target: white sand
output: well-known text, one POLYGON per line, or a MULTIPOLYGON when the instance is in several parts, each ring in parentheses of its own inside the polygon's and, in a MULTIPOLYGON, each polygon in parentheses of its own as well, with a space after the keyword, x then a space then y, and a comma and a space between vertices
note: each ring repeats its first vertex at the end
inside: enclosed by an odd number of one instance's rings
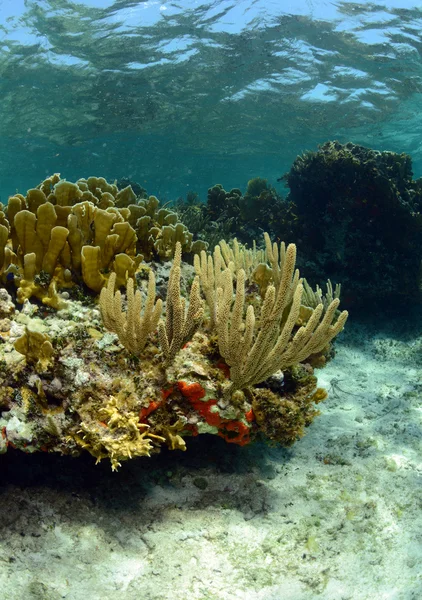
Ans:
POLYGON ((0 597, 5 600, 98 600, 311 600, 416 600, 422 598, 421 448, 422 444, 422 338, 404 334, 402 322, 388 333, 372 334, 352 323, 337 345, 337 357, 319 374, 320 382, 331 391, 329 399, 321 405, 322 414, 308 430, 307 435, 290 450, 272 449, 262 445, 238 449, 213 438, 209 451, 205 439, 192 443, 187 454, 171 453, 125 464, 117 474, 109 472, 109 465, 93 466, 91 456, 78 459, 8 454, 0 456, 1 493, 0 498, 0 597))

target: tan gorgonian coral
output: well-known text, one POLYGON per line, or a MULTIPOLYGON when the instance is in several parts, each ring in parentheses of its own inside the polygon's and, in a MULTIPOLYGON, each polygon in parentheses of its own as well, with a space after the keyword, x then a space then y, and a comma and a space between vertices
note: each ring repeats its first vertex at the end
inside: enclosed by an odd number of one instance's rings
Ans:
POLYGON ((186 300, 181 296, 180 287, 181 265, 181 259, 182 249, 181 244, 177 241, 173 264, 170 273, 168 285, 166 305, 166 319, 165 324, 161 321, 158 328, 160 343, 165 359, 166 364, 169 364, 174 358, 180 349, 190 340, 198 329, 202 322, 204 311, 203 306, 203 302, 200 296, 199 276, 196 276, 191 287, 188 308, 186 312, 186 300))
POLYGON ((216 291, 222 284, 222 275, 225 269, 229 269, 235 278, 238 270, 243 269, 248 280, 260 265, 266 266, 261 262, 266 260, 266 252, 263 250, 257 250, 255 242, 252 249, 248 249, 244 246, 238 243, 236 237, 230 245, 222 239, 214 248, 213 257, 204 250, 194 256, 194 266, 196 274, 199 276, 202 289, 209 309, 210 317, 210 328, 214 327, 216 320, 216 291))
POLYGON ((108 330, 117 334, 120 342, 131 354, 139 355, 144 349, 150 334, 155 332, 162 312, 162 299, 155 300, 156 289, 154 272, 150 271, 149 276, 148 289, 143 314, 142 310, 142 295, 139 289, 134 292, 134 282, 132 278, 128 279, 126 288, 127 310, 122 310, 122 296, 118 289, 115 293, 116 273, 111 273, 106 287, 101 290, 99 305, 104 324, 108 330))
POLYGON ((290 244, 282 255, 282 262, 276 261, 275 253, 273 264, 276 285, 268 286, 257 324, 253 305, 249 305, 245 314, 245 274, 242 269, 238 272, 235 298, 233 303, 233 280, 231 270, 227 268, 223 274, 223 285, 217 289, 217 312, 216 327, 220 354, 230 367, 230 375, 231 383, 228 389, 228 393, 260 383, 276 372, 303 361, 313 354, 322 351, 343 328, 348 316, 347 311, 343 311, 335 322, 333 322, 339 303, 338 297, 330 303, 323 316, 324 307, 321 303, 314 309, 306 324, 298 329, 292 338, 293 331, 300 313, 303 285, 297 269, 295 272, 296 248, 294 244, 290 244))
POLYGON ((155 276, 150 270, 148 290, 144 311, 141 315, 142 305, 142 295, 138 289, 135 293, 133 279, 129 279, 127 285, 127 311, 122 310, 122 297, 120 291, 114 291, 116 279, 114 272, 110 275, 107 287, 102 289, 100 296, 100 309, 105 327, 118 335, 119 340, 126 349, 133 354, 140 355, 145 347, 149 335, 157 330, 166 365, 170 364, 178 352, 193 336, 201 324, 203 316, 203 302, 200 296, 199 277, 195 277, 190 290, 189 305, 186 311, 186 301, 181 295, 180 286, 182 245, 177 241, 173 264, 170 271, 167 293, 165 322, 159 322, 162 310, 162 299, 155 300, 155 276))
POLYGON ((336 284, 334 289, 331 280, 328 280, 326 284, 327 291, 324 296, 322 289, 317 285, 314 291, 305 278, 303 278, 304 293, 303 296, 303 303, 308 307, 315 308, 318 304, 322 303, 325 309, 329 306, 332 301, 337 298, 340 299, 341 291, 341 284, 336 284))
MULTIPOLYGON (((271 265, 271 284, 267 284, 257 320, 253 300, 246 301, 245 283, 248 278, 243 268, 236 269, 235 263, 224 259, 220 245, 216 246, 213 258, 204 252, 195 259, 196 276, 191 288, 188 310, 180 289, 181 263, 181 244, 177 242, 174 260, 170 273, 167 295, 165 323, 161 321, 157 327, 164 358, 164 366, 168 366, 182 347, 191 339, 200 326, 203 318, 203 304, 200 297, 199 280, 201 280, 210 314, 210 326, 216 334, 219 352, 230 368, 230 383, 226 389, 226 395, 259 384, 275 373, 299 363, 324 350, 330 342, 343 328, 348 316, 347 311, 338 312, 339 298, 335 297, 325 303, 321 302, 313 308, 302 306, 304 286, 296 266, 296 246, 292 243, 286 248, 284 243, 272 245, 266 233, 266 255, 271 265), (236 277, 236 293, 232 284, 236 277)), ((114 281, 101 292, 100 304, 105 326, 118 334, 121 342, 128 348, 137 348, 137 353, 145 347, 146 335, 141 343, 133 341, 136 327, 151 333, 158 318, 155 312, 149 328, 139 326, 141 301, 134 302, 132 282, 128 288, 128 313, 122 313, 120 292, 114 293, 114 281), (129 321, 137 321, 138 325, 130 325, 129 321)), ((150 286, 145 314, 153 314, 155 288, 150 286)), ((238 257, 237 264, 242 263, 238 257)))
POLYGON ((235 237, 230 245, 224 240, 220 240, 218 245, 226 267, 230 268, 236 274, 240 269, 244 270, 247 278, 249 278, 257 265, 266 260, 266 250, 256 249, 256 243, 254 240, 252 249, 249 249, 242 244, 241 245, 235 237))
POLYGON ((221 252, 220 246, 218 244, 214 250, 214 256, 208 255, 204 250, 198 255, 194 255, 194 265, 196 274, 200 279, 201 285, 210 313, 210 327, 215 326, 216 316, 216 289, 221 285, 221 277, 225 264, 221 252))

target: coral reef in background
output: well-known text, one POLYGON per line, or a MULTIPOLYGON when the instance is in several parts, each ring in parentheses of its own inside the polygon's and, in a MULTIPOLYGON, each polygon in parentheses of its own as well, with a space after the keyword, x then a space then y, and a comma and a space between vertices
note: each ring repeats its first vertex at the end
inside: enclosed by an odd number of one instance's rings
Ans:
POLYGON ((43 451, 77 455, 86 450, 98 460, 109 458, 113 469, 131 457, 152 455, 164 445, 173 450, 185 450, 188 437, 206 433, 219 436, 230 443, 245 445, 262 436, 271 442, 289 445, 299 438, 318 412, 315 405, 326 397, 325 390, 318 389, 312 366, 320 366, 332 356, 331 341, 343 328, 348 313, 338 311, 339 298, 304 291, 304 282, 295 268, 296 246, 272 243, 267 233, 263 250, 221 241, 210 254, 203 248, 191 266, 181 259, 187 236, 174 240, 172 261, 168 261, 170 249, 163 245, 164 227, 178 227, 170 211, 160 213, 155 197, 134 200, 131 188, 124 188, 121 194, 105 180, 90 178, 71 185, 55 176, 24 196, 14 196, 3 219, 7 233, 3 254, 16 257, 6 268, 4 282, 8 283, 9 265, 15 265, 17 273, 25 267, 25 256, 40 253, 42 267, 51 260, 54 278, 67 267, 71 273, 69 284, 79 289, 78 299, 70 297, 57 286, 57 311, 45 309, 45 295, 28 294, 22 299, 18 283, 17 303, 4 288, 0 296, 0 452, 12 447, 28 452, 43 451), (118 232, 110 233, 118 223, 124 226, 135 266, 120 274, 114 269, 98 269, 103 284, 88 293, 82 267, 78 279, 72 267, 74 243, 68 237, 82 231, 90 243, 81 246, 81 261, 86 248, 108 248, 107 236, 118 242, 118 232), (146 239, 140 235, 140 221, 146 215, 160 231, 146 239), (62 227, 65 243, 59 252, 50 253, 55 227, 62 227), (152 243, 149 265, 137 260, 139 247, 152 243), (94 292, 99 292, 98 305, 92 301, 94 292), (63 223, 56 226, 52 214, 63 223))
POLYGON ((291 206, 283 200, 266 179, 256 177, 249 181, 244 195, 238 187, 226 192, 221 184, 216 184, 208 190, 206 203, 201 203, 198 197, 192 194, 185 201, 181 200, 176 202, 175 209, 181 219, 195 235, 208 242, 210 247, 214 247, 221 239, 230 239, 235 237, 243 243, 252 245, 253 241, 261 239, 263 232, 267 231, 272 238, 278 237, 281 229, 285 232, 283 239, 290 241, 295 240, 291 229, 295 219, 291 206), (285 235, 287 231, 291 231, 289 235, 285 235))
POLYGON ((148 194, 146 189, 141 185, 139 183, 128 178, 123 178, 116 180, 115 184, 119 191, 129 186, 131 187, 137 198, 148 199, 148 194))
POLYGON ((343 283, 343 302, 349 305, 361 306, 371 302, 378 304, 381 297, 384 305, 398 299, 415 298, 419 292, 422 237, 422 179, 413 180, 411 157, 391 152, 380 152, 351 143, 343 144, 333 141, 324 144, 315 152, 307 152, 296 158, 290 170, 283 178, 290 189, 286 202, 297 217, 288 230, 282 228, 276 233, 287 240, 292 230, 300 252, 300 265, 304 266, 308 278, 313 284, 330 278, 343 283))
POLYGON ((220 183, 209 188, 206 202, 201 203, 194 195, 184 201, 179 200, 174 207, 181 219, 194 234, 208 242, 211 248, 221 240, 235 237, 251 246, 254 239, 260 239, 263 231, 268 231, 272 238, 296 243, 299 250, 299 266, 304 269, 313 286, 329 279, 343 284, 343 303, 361 309, 369 303, 378 304, 381 296, 385 308, 419 296, 422 253, 422 178, 413 180, 411 159, 408 155, 385 151, 381 152, 351 143, 342 144, 336 141, 329 141, 320 146, 317 151, 306 152, 296 158, 289 172, 278 180, 285 182, 290 191, 284 200, 264 178, 256 177, 250 180, 244 193, 238 187, 227 192, 220 183))

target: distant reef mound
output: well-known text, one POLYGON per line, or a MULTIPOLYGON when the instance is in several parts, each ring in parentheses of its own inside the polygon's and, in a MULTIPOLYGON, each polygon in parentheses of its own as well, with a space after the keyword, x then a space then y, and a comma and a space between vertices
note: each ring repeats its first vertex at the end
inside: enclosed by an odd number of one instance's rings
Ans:
POLYGON ((289 208, 288 214, 295 214, 295 222, 282 223, 278 234, 287 241, 292 230, 300 252, 302 266, 306 265, 307 278, 312 282, 330 279, 341 282, 343 287, 342 299, 346 305, 358 306, 370 302, 379 304, 418 296, 420 274, 422 239, 422 178, 413 180, 411 156, 386 151, 380 152, 351 143, 343 144, 336 141, 329 141, 320 146, 316 152, 307 152, 297 157, 288 173, 282 177, 290 189, 286 202, 289 208))

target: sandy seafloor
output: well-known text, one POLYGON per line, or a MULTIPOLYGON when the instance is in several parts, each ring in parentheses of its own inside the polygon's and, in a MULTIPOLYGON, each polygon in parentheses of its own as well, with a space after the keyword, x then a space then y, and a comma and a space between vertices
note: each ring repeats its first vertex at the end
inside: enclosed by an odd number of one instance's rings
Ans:
POLYGON ((337 343, 337 357, 319 374, 320 382, 330 390, 330 398, 321 405, 322 413, 301 441, 289 450, 269 448, 262 444, 240 449, 209 436, 190 442, 187 453, 169 452, 124 464, 118 473, 112 473, 106 461, 95 467, 90 455, 76 459, 45 455, 26 455, 13 451, 0 456, 0 596, 2 600, 101 600, 309 600, 317 597, 326 600, 414 600, 422 598, 422 352, 421 323, 411 317, 392 320, 384 329, 351 321, 337 343))

